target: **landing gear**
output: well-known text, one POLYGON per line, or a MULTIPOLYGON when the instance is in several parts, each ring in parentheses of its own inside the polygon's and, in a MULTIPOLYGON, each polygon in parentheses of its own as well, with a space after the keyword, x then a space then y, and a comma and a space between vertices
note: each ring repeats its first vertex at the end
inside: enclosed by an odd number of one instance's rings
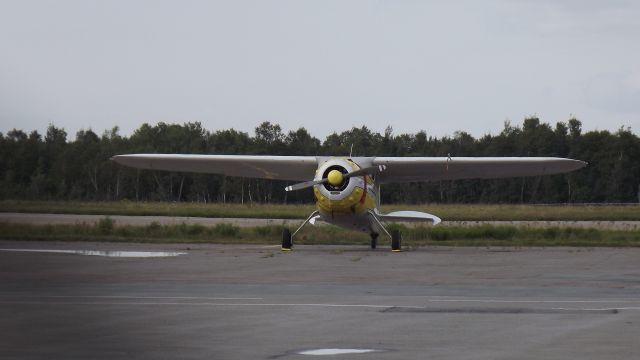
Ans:
MULTIPOLYGON (((378 228, 385 232, 391 239, 391 247, 393 252, 401 252, 401 238, 400 231, 396 229, 392 230, 391 233, 385 228, 378 218, 376 213, 372 210, 368 210, 369 214, 371 218, 378 226, 378 228)), ((372 232, 372 248, 375 248, 375 244, 377 237, 377 233, 375 239, 372 232)))
POLYGON ((282 251, 292 251, 292 239, 306 224, 310 222, 313 224, 315 220, 316 216, 318 216, 319 212, 320 211, 316 210, 309 215, 309 216, 292 234, 288 228, 283 228, 282 243, 282 251))
POLYGON ((292 236, 290 231, 287 227, 283 229, 282 238, 282 251, 291 251, 292 247, 292 236))
POLYGON ((370 234, 371 238, 371 249, 376 249, 377 244, 377 240, 379 235, 378 233, 372 233, 370 234))
POLYGON ((401 250, 401 235, 399 230, 395 229, 391 231, 392 244, 391 242, 392 251, 395 252, 400 252, 401 250))

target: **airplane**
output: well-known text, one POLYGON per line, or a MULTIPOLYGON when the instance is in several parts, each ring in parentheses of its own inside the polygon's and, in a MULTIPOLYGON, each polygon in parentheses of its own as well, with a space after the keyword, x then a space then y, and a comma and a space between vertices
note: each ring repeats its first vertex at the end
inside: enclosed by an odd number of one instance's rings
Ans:
POLYGON ((415 211, 397 211, 386 214, 380 213, 380 185, 389 183, 467 179, 484 179, 549 175, 570 172, 586 166, 586 162, 566 158, 548 157, 373 157, 234 155, 149 154, 114 155, 111 159, 117 163, 134 168, 167 171, 204 173, 253 178, 293 181, 298 183, 286 186, 285 191, 294 191, 312 187, 317 207, 293 233, 285 226, 282 236, 282 251, 291 251, 293 244, 293 238, 308 223, 314 224, 319 220, 342 227, 367 232, 371 238, 371 248, 376 249, 379 234, 384 232, 391 240, 391 249, 395 252, 401 251, 401 233, 397 230, 389 231, 383 222, 423 222, 435 225, 441 222, 440 218, 431 214, 415 211))

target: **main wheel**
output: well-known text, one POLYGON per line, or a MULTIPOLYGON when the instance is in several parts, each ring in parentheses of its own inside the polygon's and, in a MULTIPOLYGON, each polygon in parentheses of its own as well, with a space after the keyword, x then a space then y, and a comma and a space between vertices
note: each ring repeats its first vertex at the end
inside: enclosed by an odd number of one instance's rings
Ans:
POLYGON ((292 238, 290 230, 288 228, 284 228, 283 230, 282 237, 282 251, 290 251, 292 248, 292 238))
POLYGON ((399 230, 392 230, 391 233, 392 239, 392 243, 391 245, 392 251, 397 252, 401 251, 401 235, 399 230))
POLYGON ((376 249, 377 243, 377 239, 379 235, 378 233, 372 233, 370 234, 371 238, 371 249, 376 249))

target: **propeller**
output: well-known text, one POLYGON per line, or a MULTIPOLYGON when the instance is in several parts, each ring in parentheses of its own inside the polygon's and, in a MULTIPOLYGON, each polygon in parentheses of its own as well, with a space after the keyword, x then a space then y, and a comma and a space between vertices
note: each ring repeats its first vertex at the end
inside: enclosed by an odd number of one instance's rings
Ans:
POLYGON ((299 183, 295 184, 285 187, 285 191, 293 191, 302 189, 325 183, 329 183, 329 184, 337 187, 344 182, 348 178, 360 176, 365 175, 373 175, 381 172, 386 169, 386 165, 379 165, 363 168, 344 174, 338 170, 331 170, 327 175, 327 177, 319 180, 313 180, 299 183))

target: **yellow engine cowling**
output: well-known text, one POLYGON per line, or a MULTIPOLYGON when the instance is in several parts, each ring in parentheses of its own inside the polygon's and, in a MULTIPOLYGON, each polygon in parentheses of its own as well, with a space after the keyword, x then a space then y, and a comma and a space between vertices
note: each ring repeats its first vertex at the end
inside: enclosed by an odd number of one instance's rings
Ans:
POLYGON ((375 204, 375 198, 373 192, 373 180, 368 176, 361 176, 349 178, 344 178, 344 174, 357 170, 361 167, 351 160, 346 158, 331 158, 323 163, 318 169, 316 173, 315 179, 318 180, 326 177, 328 182, 314 186, 314 193, 318 208, 322 214, 331 216, 348 213, 355 214, 360 214, 364 212, 369 208, 373 208, 375 204))

